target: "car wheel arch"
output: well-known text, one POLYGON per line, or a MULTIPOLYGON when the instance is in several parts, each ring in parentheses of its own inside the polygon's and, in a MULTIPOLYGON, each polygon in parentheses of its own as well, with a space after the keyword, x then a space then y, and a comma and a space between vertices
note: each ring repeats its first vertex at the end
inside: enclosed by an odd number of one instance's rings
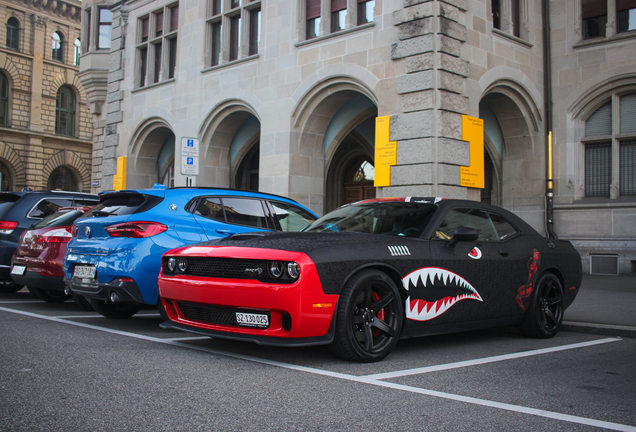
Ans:
POLYGON ((367 263, 356 268, 349 273, 343 280, 340 287, 340 293, 342 291, 350 279, 358 273, 364 270, 371 269, 380 271, 388 275, 395 284, 399 292, 403 302, 407 299, 407 294, 404 288, 400 272, 392 266, 384 263, 379 263, 367 263))

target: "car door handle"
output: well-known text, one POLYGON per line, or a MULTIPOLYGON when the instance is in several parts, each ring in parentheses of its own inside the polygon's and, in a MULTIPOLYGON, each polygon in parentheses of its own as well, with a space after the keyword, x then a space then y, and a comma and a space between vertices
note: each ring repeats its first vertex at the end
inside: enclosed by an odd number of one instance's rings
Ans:
POLYGON ((500 255, 504 256, 502 257, 507 257, 508 255, 508 251, 504 250, 499 250, 500 255))
POLYGON ((229 230, 223 229, 216 229, 216 232, 222 235, 227 236, 235 234, 236 233, 229 230))

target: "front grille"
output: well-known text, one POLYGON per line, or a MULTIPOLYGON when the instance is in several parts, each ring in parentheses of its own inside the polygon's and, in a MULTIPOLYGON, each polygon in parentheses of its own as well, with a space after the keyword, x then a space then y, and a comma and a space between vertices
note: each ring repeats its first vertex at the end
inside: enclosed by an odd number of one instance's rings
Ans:
MULTIPOLYGON (((182 302, 178 302, 177 304, 183 316, 188 319, 218 325, 235 326, 239 326, 236 320, 236 312, 250 313, 249 311, 201 304, 197 304, 182 302)), ((271 323, 271 316, 269 313, 261 311, 255 311, 254 313, 269 315, 268 316, 271 323)))
POLYGON ((267 262, 262 261, 250 260, 219 259, 203 258, 188 258, 188 268, 185 274, 200 276, 227 277, 232 278, 241 278, 268 275, 267 268, 267 262))
POLYGON ((292 326, 292 322, 291 317, 289 314, 283 314, 282 317, 282 328, 285 330, 291 330, 292 326))

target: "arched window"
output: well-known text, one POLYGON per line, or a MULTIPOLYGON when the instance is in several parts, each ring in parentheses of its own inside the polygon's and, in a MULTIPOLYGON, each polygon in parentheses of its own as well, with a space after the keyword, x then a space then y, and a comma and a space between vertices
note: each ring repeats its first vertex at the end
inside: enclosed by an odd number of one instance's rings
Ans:
POLYGON ((48 181, 48 190, 57 190, 72 191, 79 192, 77 178, 71 169, 61 166, 52 171, 48 181))
POLYGON ((81 42, 79 38, 76 38, 74 44, 74 64, 75 66, 79 66, 80 61, 81 47, 81 42))
POLYGON ((5 191, 11 191, 13 187, 12 183, 12 179, 9 171, 5 165, 1 162, 0 163, 0 191, 4 192, 5 191))
POLYGON ((63 39, 61 33, 56 31, 52 36, 52 59, 58 61, 63 62, 63 39))
POLYGON ((7 33, 6 44, 7 48, 13 49, 15 50, 19 50, 19 43, 20 23, 16 18, 12 17, 7 20, 7 33))
POLYGON ((9 84, 8 80, 4 74, 0 73, 0 126, 4 126, 8 125, 9 109, 9 84))
POLYGON ((75 94, 71 88, 67 86, 63 86, 59 88, 56 97, 56 118, 55 133, 60 135, 75 136, 75 115, 76 107, 75 94))

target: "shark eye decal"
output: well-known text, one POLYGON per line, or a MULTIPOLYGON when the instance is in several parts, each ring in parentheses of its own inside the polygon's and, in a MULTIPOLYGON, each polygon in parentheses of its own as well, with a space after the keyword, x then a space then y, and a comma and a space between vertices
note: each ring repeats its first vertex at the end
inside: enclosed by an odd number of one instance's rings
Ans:
POLYGON ((434 267, 427 267, 413 271, 402 279, 403 285, 409 294, 405 304, 406 318, 418 321, 428 321, 441 315, 461 300, 469 299, 483 301, 480 295, 470 283, 460 276, 450 271, 434 267))
POLYGON ((482 253, 480 249, 476 246, 468 253, 468 255, 469 257, 475 259, 479 259, 482 257, 482 253))

